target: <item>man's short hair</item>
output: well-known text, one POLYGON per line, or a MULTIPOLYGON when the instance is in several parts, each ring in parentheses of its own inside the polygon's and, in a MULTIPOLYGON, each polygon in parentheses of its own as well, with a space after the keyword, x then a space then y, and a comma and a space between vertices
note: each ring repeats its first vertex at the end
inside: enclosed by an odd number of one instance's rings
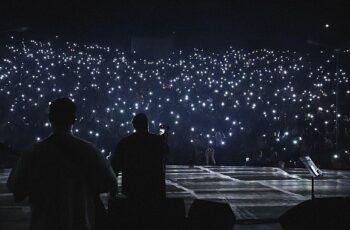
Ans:
POLYGON ((139 114, 136 114, 132 120, 133 127, 134 127, 136 131, 141 131, 148 130, 148 119, 146 115, 147 114, 141 113, 137 113, 139 114))
POLYGON ((61 125, 71 125, 74 123, 76 116, 76 106, 74 102, 71 99, 67 98, 58 98, 51 102, 49 106, 49 121, 54 124, 61 125))

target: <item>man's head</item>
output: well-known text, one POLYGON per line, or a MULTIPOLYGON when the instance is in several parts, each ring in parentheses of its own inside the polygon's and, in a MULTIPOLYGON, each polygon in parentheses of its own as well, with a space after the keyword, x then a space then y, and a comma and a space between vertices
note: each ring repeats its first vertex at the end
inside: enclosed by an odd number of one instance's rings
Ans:
POLYGON ((73 125, 76 118, 76 107, 75 103, 71 100, 67 98, 58 98, 51 102, 49 106, 49 120, 51 124, 52 124, 54 128, 69 129, 70 129, 72 125, 73 125))
POLYGON ((139 114, 135 115, 132 121, 133 126, 136 131, 139 132, 143 132, 148 131, 148 120, 147 116, 143 113, 137 113, 139 114))

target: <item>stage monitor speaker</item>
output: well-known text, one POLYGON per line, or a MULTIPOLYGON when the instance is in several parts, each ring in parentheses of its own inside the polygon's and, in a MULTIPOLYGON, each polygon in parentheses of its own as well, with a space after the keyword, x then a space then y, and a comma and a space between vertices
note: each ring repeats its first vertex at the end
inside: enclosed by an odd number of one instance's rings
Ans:
POLYGON ((180 198, 168 198, 166 199, 165 208, 165 226, 164 228, 168 230, 180 230, 185 228, 185 223, 186 215, 184 199, 180 198))
POLYGON ((130 219, 128 207, 127 203, 127 199, 112 199, 108 201, 108 226, 109 224, 111 230, 118 229, 127 229, 127 226, 131 220, 130 219))
POLYGON ((284 213, 279 219, 281 225, 285 230, 298 229, 350 229, 350 197, 333 197, 331 198, 319 198, 312 200, 308 200, 301 203, 292 208, 284 213))
POLYGON ((188 229, 201 230, 232 230, 234 225, 236 221, 236 218, 229 204, 227 203, 216 202, 204 200, 195 200, 190 208, 188 216, 188 229))
POLYGON ((127 199, 118 199, 110 200, 108 206, 108 218, 109 226, 111 226, 111 229, 133 229, 139 224, 140 229, 145 229, 145 221, 152 224, 156 224, 158 226, 156 228, 152 227, 153 229, 172 230, 179 230, 184 229, 185 225, 185 204, 183 199, 179 198, 166 198, 163 208, 154 212, 151 207, 145 206, 139 206, 135 203, 127 199))

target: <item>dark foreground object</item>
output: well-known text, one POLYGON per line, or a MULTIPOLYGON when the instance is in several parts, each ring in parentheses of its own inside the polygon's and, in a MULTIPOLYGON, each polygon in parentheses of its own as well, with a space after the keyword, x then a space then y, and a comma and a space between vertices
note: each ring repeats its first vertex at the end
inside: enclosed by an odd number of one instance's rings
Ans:
POLYGON ((209 201, 203 200, 195 200, 191 207, 189 211, 188 219, 187 223, 188 229, 201 230, 217 229, 224 230, 232 230, 234 225, 236 221, 236 218, 229 204, 209 201))
MULTIPOLYGON (((167 191, 167 197, 184 199, 187 215, 192 204, 196 199, 205 200, 219 201, 223 203, 227 202, 233 209, 237 219, 237 223, 233 228, 237 230, 281 230, 277 219, 290 209, 303 202, 310 199, 311 185, 309 172, 305 169, 286 169, 282 170, 277 168, 267 167, 229 166, 217 166, 207 167, 195 166, 191 168, 187 166, 171 165, 166 165, 167 191)), ((7 190, 6 183, 10 169, 0 170, 0 229, 15 230, 28 229, 30 211, 28 206, 28 202, 18 203, 14 203, 12 194, 7 190)), ((350 172, 346 171, 324 170, 325 174, 323 177, 315 180, 315 193, 316 197, 324 198, 329 197, 342 197, 349 196, 350 192, 350 172)), ((107 202, 107 196, 103 196, 104 203, 107 202)))
POLYGON ((108 214, 109 224, 111 227, 111 229, 121 229, 125 230, 138 229, 156 229, 163 230, 167 229, 172 230, 179 229, 177 230, 185 229, 185 204, 183 199, 179 198, 169 198, 160 206, 155 206, 152 204, 148 204, 127 200, 129 199, 117 199, 109 201, 108 214))
POLYGON ((216 202, 201 200, 195 200, 192 205, 189 211, 188 218, 185 215, 185 204, 183 199, 176 198, 166 199, 161 211, 155 211, 151 206, 150 208, 126 199, 121 199, 111 200, 109 203, 109 212, 108 217, 111 229, 144 229, 179 230, 187 229, 200 230, 217 230, 232 230, 236 220, 236 218, 230 206, 226 203, 216 202))
POLYGON ((333 198, 318 198, 313 200, 309 200, 302 203, 296 206, 289 210, 285 213, 279 218, 281 226, 286 230, 299 229, 350 229, 350 197, 335 197, 333 198))

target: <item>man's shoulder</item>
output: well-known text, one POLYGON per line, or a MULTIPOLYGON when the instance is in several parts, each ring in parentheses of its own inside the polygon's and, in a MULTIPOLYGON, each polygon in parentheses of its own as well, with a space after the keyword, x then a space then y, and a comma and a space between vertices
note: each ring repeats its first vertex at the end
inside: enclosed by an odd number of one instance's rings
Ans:
POLYGON ((30 145, 26 150, 22 152, 21 156, 29 156, 33 154, 35 152, 37 152, 43 149, 47 148, 47 146, 49 146, 51 142, 51 136, 48 137, 38 142, 36 142, 30 145))
POLYGON ((160 139, 158 135, 151 133, 141 134, 137 133, 133 133, 127 136, 120 140, 123 141, 127 141, 125 142, 129 141, 141 139, 158 140, 160 139))
POLYGON ((131 134, 130 134, 121 138, 119 142, 122 143, 131 141, 137 139, 138 137, 137 133, 133 133, 131 134))
POLYGON ((155 142, 161 141, 161 136, 151 133, 149 133, 149 138, 153 141, 157 141, 155 142))
POLYGON ((94 145, 92 143, 85 140, 76 136, 74 136, 72 135, 71 137, 74 142, 79 145, 86 148, 91 148, 95 149, 94 145))
POLYGON ((56 141, 55 139, 56 137, 52 136, 52 135, 39 142, 35 143, 31 145, 27 152, 37 152, 42 150, 46 150, 56 145, 56 146, 64 148, 69 146, 83 151, 95 151, 96 149, 93 144, 87 141, 75 136, 71 135, 67 136, 64 138, 57 138, 60 140, 56 141))

